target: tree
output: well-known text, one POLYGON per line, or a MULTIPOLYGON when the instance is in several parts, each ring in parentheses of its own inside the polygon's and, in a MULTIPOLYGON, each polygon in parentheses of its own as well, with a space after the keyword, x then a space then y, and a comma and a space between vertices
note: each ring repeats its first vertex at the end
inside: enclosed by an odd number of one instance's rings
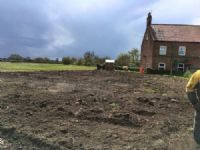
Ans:
POLYGON ((95 56, 95 64, 101 64, 105 63, 106 58, 107 59, 109 59, 111 58, 107 56, 105 57, 101 57, 95 56))
POLYGON ((87 51, 86 53, 85 51, 84 58, 84 64, 87 66, 94 66, 95 64, 95 56, 94 52, 87 51))
POLYGON ((62 63, 66 65, 68 65, 72 63, 72 61, 70 57, 63 57, 62 59, 62 63))
POLYGON ((130 55, 126 53, 121 53, 117 58, 116 63, 117 65, 122 66, 128 66, 130 63, 130 55))
POLYGON ((44 59, 42 57, 38 57, 34 59, 34 62, 37 63, 44 63, 44 59))
POLYGON ((84 65, 84 59, 82 58, 78 58, 76 62, 76 65, 84 65))
POLYGON ((25 57, 24 60, 24 62, 32 62, 32 59, 29 57, 25 57))
POLYGON ((44 59, 43 57, 43 63, 51 63, 51 60, 49 58, 45 57, 44 59))
POLYGON ((73 57, 71 57, 71 64, 74 64, 72 65, 76 64, 77 60, 77 58, 73 57))
POLYGON ((22 62, 24 59, 21 55, 17 54, 11 54, 8 58, 9 61, 14 62, 22 62))
POLYGON ((139 63, 139 59, 140 53, 139 55, 139 50, 135 48, 132 49, 132 50, 128 52, 130 56, 130 63, 137 65, 139 63))

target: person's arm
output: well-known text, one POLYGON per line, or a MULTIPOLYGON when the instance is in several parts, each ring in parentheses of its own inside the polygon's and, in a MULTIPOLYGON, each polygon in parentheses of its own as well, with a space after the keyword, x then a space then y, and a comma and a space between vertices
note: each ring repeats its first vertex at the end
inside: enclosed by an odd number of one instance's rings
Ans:
POLYGON ((196 110, 200 110, 200 105, 199 100, 197 96, 196 89, 199 83, 200 75, 200 71, 198 71, 194 73, 191 77, 186 87, 186 91, 188 96, 188 98, 193 106, 196 110))

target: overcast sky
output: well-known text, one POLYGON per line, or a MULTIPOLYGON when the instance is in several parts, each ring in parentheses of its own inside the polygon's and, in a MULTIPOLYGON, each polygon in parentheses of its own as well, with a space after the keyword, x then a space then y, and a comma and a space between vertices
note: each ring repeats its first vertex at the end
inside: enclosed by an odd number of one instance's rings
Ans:
POLYGON ((100 56, 109 56, 114 59, 119 53, 126 52, 133 48, 140 48, 146 24, 146 19, 148 12, 152 11, 153 23, 162 23, 166 24, 170 23, 175 24, 200 24, 200 0, 0 0, 0 57, 6 57, 13 53, 17 53, 23 56, 37 57, 40 56, 53 58, 67 56, 73 56, 78 57, 83 55, 87 51, 93 51, 100 56))

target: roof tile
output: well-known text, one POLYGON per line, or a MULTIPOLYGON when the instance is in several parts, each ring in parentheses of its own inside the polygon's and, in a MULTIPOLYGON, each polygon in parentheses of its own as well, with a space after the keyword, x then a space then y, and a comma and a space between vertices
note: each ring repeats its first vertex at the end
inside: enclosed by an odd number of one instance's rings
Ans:
POLYGON ((152 24, 151 26, 154 32, 154 39, 160 41, 168 41, 185 42, 200 42, 200 25, 184 25, 166 24, 152 24))

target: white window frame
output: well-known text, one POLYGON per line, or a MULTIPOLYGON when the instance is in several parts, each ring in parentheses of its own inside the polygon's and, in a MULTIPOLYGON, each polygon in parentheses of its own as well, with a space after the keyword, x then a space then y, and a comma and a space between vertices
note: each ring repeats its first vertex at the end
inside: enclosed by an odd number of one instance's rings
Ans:
POLYGON ((186 46, 179 46, 178 55, 181 56, 185 56, 186 54, 186 46))
POLYGON ((166 68, 166 64, 161 62, 158 64, 158 70, 163 69, 165 70, 166 68), (160 66, 162 63, 163 67, 160 66))
POLYGON ((166 55, 167 53, 167 46, 160 46, 159 53, 159 55, 166 55))
POLYGON ((182 69, 183 72, 185 68, 185 64, 183 63, 178 63, 177 66, 177 71, 179 71, 179 69, 182 69), (184 65, 182 67, 178 66, 180 65, 184 65))

